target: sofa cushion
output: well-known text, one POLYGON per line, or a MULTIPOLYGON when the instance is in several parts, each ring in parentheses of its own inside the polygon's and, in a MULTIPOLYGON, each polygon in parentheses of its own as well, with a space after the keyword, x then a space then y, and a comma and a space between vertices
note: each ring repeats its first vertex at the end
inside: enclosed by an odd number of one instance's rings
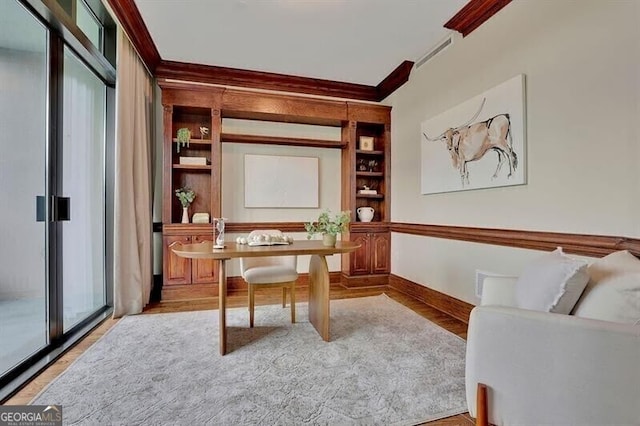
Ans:
POLYGON ((640 260, 627 251, 618 251, 595 261, 589 266, 588 270, 591 278, 582 296, 576 305, 573 312, 574 316, 624 323, 640 323, 640 260))
POLYGON ((587 271, 587 263, 564 255, 560 247, 554 251, 537 258, 526 267, 516 283, 515 294, 516 303, 519 308, 564 314, 569 314, 582 293, 589 279, 587 271))

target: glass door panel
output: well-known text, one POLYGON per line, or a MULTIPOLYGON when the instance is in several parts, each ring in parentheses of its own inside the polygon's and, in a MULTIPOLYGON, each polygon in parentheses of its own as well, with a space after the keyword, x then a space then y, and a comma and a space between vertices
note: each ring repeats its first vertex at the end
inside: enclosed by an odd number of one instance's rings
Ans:
POLYGON ((64 197, 70 197, 70 221, 62 222, 63 272, 63 327, 64 333, 105 305, 105 183, 104 179, 106 86, 65 46, 64 60, 63 147, 62 191, 64 197))
POLYGON ((36 196, 46 196, 47 132, 47 93, 48 65, 47 57, 48 34, 46 29, 15 0, 2 0, 0 4, 0 153, 0 205, 0 376, 47 344, 47 225, 45 221, 36 222, 36 196))

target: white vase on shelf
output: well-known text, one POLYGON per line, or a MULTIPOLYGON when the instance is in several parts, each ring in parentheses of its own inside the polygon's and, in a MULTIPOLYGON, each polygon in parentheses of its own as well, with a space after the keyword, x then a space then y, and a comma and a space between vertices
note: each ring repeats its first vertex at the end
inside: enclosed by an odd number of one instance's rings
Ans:
POLYGON ((190 223, 189 222, 189 218, 188 207, 183 207, 182 219, 181 223, 186 224, 190 223))

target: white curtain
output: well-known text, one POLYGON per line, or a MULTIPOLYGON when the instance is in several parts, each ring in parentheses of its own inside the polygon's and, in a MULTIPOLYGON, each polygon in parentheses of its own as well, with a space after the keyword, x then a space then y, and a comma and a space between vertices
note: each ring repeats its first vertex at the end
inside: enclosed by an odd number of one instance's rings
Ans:
POLYGON ((140 313, 149 300, 153 276, 152 271, 152 109, 153 96, 152 80, 126 35, 119 26, 117 44, 116 121, 115 178, 114 293, 114 319, 129 314, 140 313))

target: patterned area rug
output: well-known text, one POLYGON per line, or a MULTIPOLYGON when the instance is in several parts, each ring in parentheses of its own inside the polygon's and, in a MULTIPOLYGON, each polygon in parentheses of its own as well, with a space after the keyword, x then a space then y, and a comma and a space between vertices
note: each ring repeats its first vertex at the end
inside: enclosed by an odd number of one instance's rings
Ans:
POLYGON ((464 366, 465 340, 439 327, 385 295, 331 301, 332 342, 324 343, 308 320, 306 303, 297 305, 297 324, 290 324, 290 310, 277 305, 256 307, 256 328, 248 329, 248 312, 246 308, 228 309, 227 314, 229 353, 223 357, 218 352, 218 311, 207 311, 131 316, 120 321, 34 399, 33 404, 62 404, 64 424, 112 425, 291 425, 310 424, 355 425, 411 425, 465 412, 464 366))

